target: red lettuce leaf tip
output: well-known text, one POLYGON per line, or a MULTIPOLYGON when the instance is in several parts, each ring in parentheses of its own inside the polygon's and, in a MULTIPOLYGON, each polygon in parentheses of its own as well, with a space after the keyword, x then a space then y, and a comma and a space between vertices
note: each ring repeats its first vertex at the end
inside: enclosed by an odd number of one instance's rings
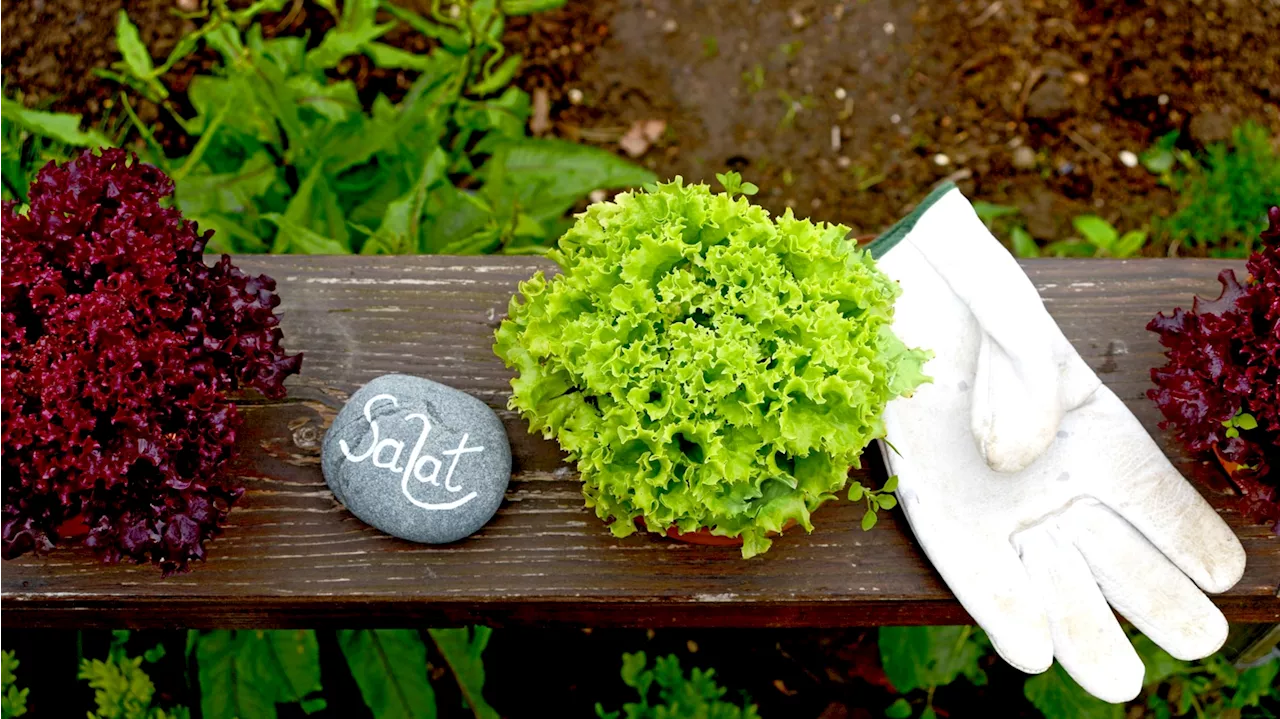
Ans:
POLYGON ((1155 386, 1146 395, 1156 403, 1165 418, 1161 426, 1175 428, 1177 438, 1194 453, 1215 453, 1233 468, 1231 476, 1240 493, 1242 510, 1256 519, 1275 522, 1280 532, 1280 289, 1280 207, 1268 211, 1269 227, 1261 233, 1263 248, 1247 260, 1247 282, 1240 282, 1233 271, 1225 270, 1218 276, 1223 289, 1217 300, 1195 299, 1190 312, 1176 308, 1171 315, 1158 314, 1146 327, 1159 335, 1168 363, 1150 372, 1155 386), (1239 427, 1243 414, 1254 420, 1239 427))

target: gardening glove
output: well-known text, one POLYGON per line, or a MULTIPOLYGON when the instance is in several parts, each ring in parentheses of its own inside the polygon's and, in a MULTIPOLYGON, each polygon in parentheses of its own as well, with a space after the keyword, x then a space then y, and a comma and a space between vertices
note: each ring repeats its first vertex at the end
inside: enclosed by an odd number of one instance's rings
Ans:
POLYGON ((891 475, 898 475, 898 499, 924 551, 965 608, 987 632, 999 654, 1015 667, 1034 674, 1047 670, 1055 659, 1089 692, 1112 703, 1130 700, 1140 692, 1145 669, 1107 604, 1176 658, 1192 661, 1215 652, 1225 641, 1228 623, 1203 592, 1225 592, 1241 578, 1246 558, 1239 541, 1206 501, 1181 477, 1126 406, 1084 363, 1049 316, 1032 284, 955 187, 944 187, 871 247, 883 271, 902 285, 892 329, 908 345, 931 349, 935 356, 924 368, 934 381, 889 404, 884 413, 888 442, 881 448, 891 475))

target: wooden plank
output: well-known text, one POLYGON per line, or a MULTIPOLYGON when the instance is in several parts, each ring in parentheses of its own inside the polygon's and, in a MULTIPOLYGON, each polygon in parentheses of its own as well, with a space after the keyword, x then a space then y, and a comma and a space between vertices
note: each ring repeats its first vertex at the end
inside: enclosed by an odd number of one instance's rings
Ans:
MULTIPOLYGON (((3 563, 4 618, 9 626, 108 627, 395 626, 481 622, 497 625, 553 622, 595 626, 815 626, 968 622, 967 617, 921 555, 897 510, 867 534, 858 529, 861 508, 844 501, 819 510, 813 535, 787 534, 765 556, 744 562, 735 550, 691 546, 642 534, 617 541, 583 505, 578 482, 554 444, 528 435, 518 417, 505 409, 509 373, 491 353, 492 336, 517 282, 550 263, 530 258, 387 257, 241 257, 245 270, 268 273, 279 279, 287 347, 307 352, 302 376, 292 380, 287 401, 242 403, 247 418, 235 471, 249 489, 205 563, 184 575, 163 580, 152 566, 101 566, 87 551, 72 549, 3 563), (323 431, 347 396, 368 380, 393 370, 428 377, 469 392, 498 410, 510 432, 516 464, 507 500, 494 521, 473 537, 445 548, 416 545, 388 537, 362 524, 336 502, 321 479, 318 452, 323 431)), ((1217 467, 1189 459, 1156 428, 1158 413, 1145 396, 1149 368, 1162 361, 1155 338, 1143 328, 1156 311, 1190 303, 1193 293, 1215 294, 1219 261, 1038 261, 1023 264, 1076 348, 1162 442, 1186 475, 1191 476, 1242 538, 1250 557, 1246 575, 1234 590, 1214 599, 1232 621, 1280 621, 1280 540, 1265 527, 1247 524, 1230 506, 1230 489, 1217 467)), ((864 471, 883 473, 877 459, 864 471)))

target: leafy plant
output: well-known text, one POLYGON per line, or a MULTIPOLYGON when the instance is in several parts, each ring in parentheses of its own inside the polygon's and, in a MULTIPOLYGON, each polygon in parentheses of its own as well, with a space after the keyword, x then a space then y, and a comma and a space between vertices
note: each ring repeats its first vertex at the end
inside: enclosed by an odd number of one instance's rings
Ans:
POLYGON ((1231 270, 1224 270, 1218 278, 1224 290, 1213 302, 1195 298, 1190 312, 1177 308, 1171 315, 1159 314, 1146 327, 1159 335, 1168 362, 1150 373, 1155 386, 1147 394, 1164 414, 1163 426, 1175 426, 1178 439, 1194 453, 1216 453, 1231 465, 1229 475, 1239 490, 1243 511, 1256 518, 1274 521, 1280 530, 1280 413, 1280 207, 1269 211, 1270 227, 1260 235, 1263 249, 1247 260, 1248 278, 1242 284, 1231 270))
POLYGON ((130 636, 128 631, 117 631, 105 660, 83 659, 80 665, 78 678, 86 681, 94 691, 96 711, 88 714, 89 719, 188 719, 190 714, 187 708, 179 706, 166 710, 154 705, 155 687, 150 677, 142 667, 144 662, 153 663, 164 656, 164 648, 160 644, 142 656, 130 657, 125 653, 125 644, 130 636))
POLYGON ((1100 217, 1093 215, 1083 215, 1073 218, 1072 224, 1081 237, 1054 242, 1046 246, 1046 251, 1059 257, 1103 257, 1126 258, 1134 256, 1139 252, 1146 242, 1148 235, 1145 230, 1131 230, 1121 234, 1111 223, 1100 217))
MULTIPOLYGON (((549 3, 498 4, 493 0, 460 3, 456 14, 442 13, 437 2, 429 19, 382 0, 349 0, 340 8, 325 4, 339 21, 313 48, 300 36, 264 39, 260 25, 239 29, 252 10, 270 6, 264 1, 236 14, 215 0, 213 14, 199 36, 222 57, 214 74, 194 77, 187 94, 197 116, 181 121, 199 140, 188 157, 163 161, 177 182, 176 201, 187 215, 218 231, 211 249, 236 252, 361 253, 535 251, 565 229, 564 213, 593 189, 623 187, 651 181, 654 175, 607 152, 566 142, 524 136, 530 103, 526 93, 510 85, 521 60, 502 48, 503 6, 526 11, 549 3), (376 66, 419 72, 418 79, 399 105, 379 95, 366 111, 352 81, 331 82, 326 72, 354 53, 366 55, 376 66), (378 38, 401 23, 438 42, 429 55, 416 55, 380 42, 378 38), (379 12, 387 13, 394 19, 379 24, 379 12)), ((125 56, 121 79, 155 95, 161 68, 153 68, 127 40, 137 33, 122 14, 119 33, 125 56)))
POLYGON ((271 719, 277 716, 276 704, 298 704, 304 713, 310 714, 324 709, 327 703, 320 694, 322 690, 318 644, 313 630, 242 630, 193 633, 195 655, 199 673, 202 716, 206 719, 234 719, 238 717, 256 717, 271 719))
POLYGON ((1280 158, 1266 129, 1254 123, 1247 122, 1233 129, 1230 143, 1211 143, 1200 158, 1172 148, 1175 139, 1162 138, 1156 145, 1161 149, 1143 157, 1149 169, 1161 170, 1162 178, 1178 196, 1179 210, 1157 228, 1162 234, 1196 248, 1207 249, 1213 256, 1244 257, 1255 249, 1254 239, 1266 226, 1265 208, 1280 204, 1280 158), (1175 170, 1174 159, 1182 167, 1175 170))
POLYGON ((27 699, 30 689, 17 687, 16 671, 20 663, 13 652, 5 651, 0 653, 0 719, 15 719, 27 713, 27 699))
MULTIPOLYGON (((1280 689, 1276 682, 1280 669, 1280 660, 1274 659, 1255 667, 1241 669, 1234 666, 1219 653, 1197 662, 1186 662, 1175 659, 1144 636, 1135 634, 1132 638, 1134 647, 1146 668, 1143 693, 1135 704, 1144 708, 1143 715, 1161 719, 1176 717, 1195 717, 1199 719, 1254 717, 1274 718, 1280 707, 1280 689)), ((1123 705, 1109 704, 1085 693, 1056 662, 1050 670, 1027 680, 1024 687, 1025 696, 1048 719, 1121 719, 1132 715, 1123 705)))
POLYGON ((1046 719, 1123 719, 1125 712, 1123 705, 1108 703, 1089 694, 1074 681, 1056 661, 1048 671, 1029 677, 1024 684, 1024 695, 1046 719))
MULTIPOLYGON (((496 336, 496 353, 518 372, 510 405, 527 417, 532 430, 557 439, 581 470, 586 501, 620 538, 636 531, 639 519, 650 532, 709 530, 714 535, 743 538, 743 556, 752 557, 770 547, 769 535, 796 524, 811 532, 810 513, 847 485, 849 466, 859 466, 862 448, 885 432, 881 416, 885 403, 927 381, 920 369, 928 353, 906 348, 890 329, 898 287, 878 270, 870 256, 845 240, 848 228, 796 219, 789 211, 777 219, 733 193, 713 194, 706 185, 685 186, 680 178, 589 207, 551 255, 564 271, 549 281, 541 272, 522 284, 496 336)), ((749 190, 733 172, 721 179, 726 187, 749 190)))
POLYGON ((1140 159, 1144 167, 1153 174, 1160 175, 1164 183, 1169 184, 1172 180, 1171 173, 1178 164, 1190 165, 1194 162, 1192 156, 1185 150, 1179 149, 1176 145, 1180 135, 1179 131, 1175 130, 1162 136, 1149 148, 1140 154, 1140 159))
POLYGON ((867 509, 861 521, 862 530, 867 531, 874 527, 878 520, 878 509, 890 510, 897 506, 897 500, 895 494, 899 478, 895 475, 888 478, 880 489, 869 489, 859 483, 855 483, 849 488, 848 497, 850 502, 865 501, 867 505, 867 509))
POLYGON ((377 719, 432 719, 435 715, 436 701, 431 684, 427 680, 428 668, 426 647, 416 630, 339 630, 338 641, 349 669, 359 688, 365 703, 377 719))
POLYGON ((713 669, 693 668, 687 675, 680 667, 679 659, 674 655, 657 658, 652 669, 647 668, 647 658, 644 652, 623 654, 622 680, 639 694, 640 701, 624 704, 622 711, 606 711, 600 703, 595 706, 599 719, 737 719, 760 719, 754 704, 741 705, 724 701, 727 690, 716 683, 713 669))
POLYGON ((46 552, 67 538, 82 541, 106 561, 152 562, 168 574, 186 570, 191 560, 200 559, 241 491, 222 471, 232 455, 239 416, 230 394, 251 387, 272 398, 284 397, 283 378, 300 370, 301 355, 286 356, 281 347, 273 279, 243 275, 226 256, 210 267, 202 254, 210 235, 161 202, 173 191, 168 177, 122 150, 109 149, 41 170, 29 193, 30 208, 22 215, 11 201, 3 209, 3 441, 3 556, 8 559, 30 551, 46 552))
POLYGON ((484 700, 482 694, 485 678, 482 654, 492 633, 492 629, 485 627, 450 629, 429 629, 428 633, 456 679, 466 706, 470 708, 476 719, 498 719, 498 714, 484 700))
POLYGON ((2 97, 0 101, 0 172, 3 178, 3 201, 28 202, 27 192, 38 171, 49 162, 63 162, 78 148, 110 147, 114 143, 100 131, 81 129, 82 117, 73 114, 48 112, 26 108, 20 98, 2 97))
MULTIPOLYGON (((978 662, 991 651, 990 642, 981 630, 971 626, 941 626, 937 627, 883 627, 879 630, 878 641, 883 668, 894 688, 904 695, 922 689, 925 695, 919 716, 923 719, 932 719, 937 716, 932 704, 936 688, 952 683, 961 675, 977 686, 986 685, 987 677, 978 662)), ((915 714, 915 707, 909 698, 901 697, 886 709, 886 715, 894 719, 907 719, 915 714)))

